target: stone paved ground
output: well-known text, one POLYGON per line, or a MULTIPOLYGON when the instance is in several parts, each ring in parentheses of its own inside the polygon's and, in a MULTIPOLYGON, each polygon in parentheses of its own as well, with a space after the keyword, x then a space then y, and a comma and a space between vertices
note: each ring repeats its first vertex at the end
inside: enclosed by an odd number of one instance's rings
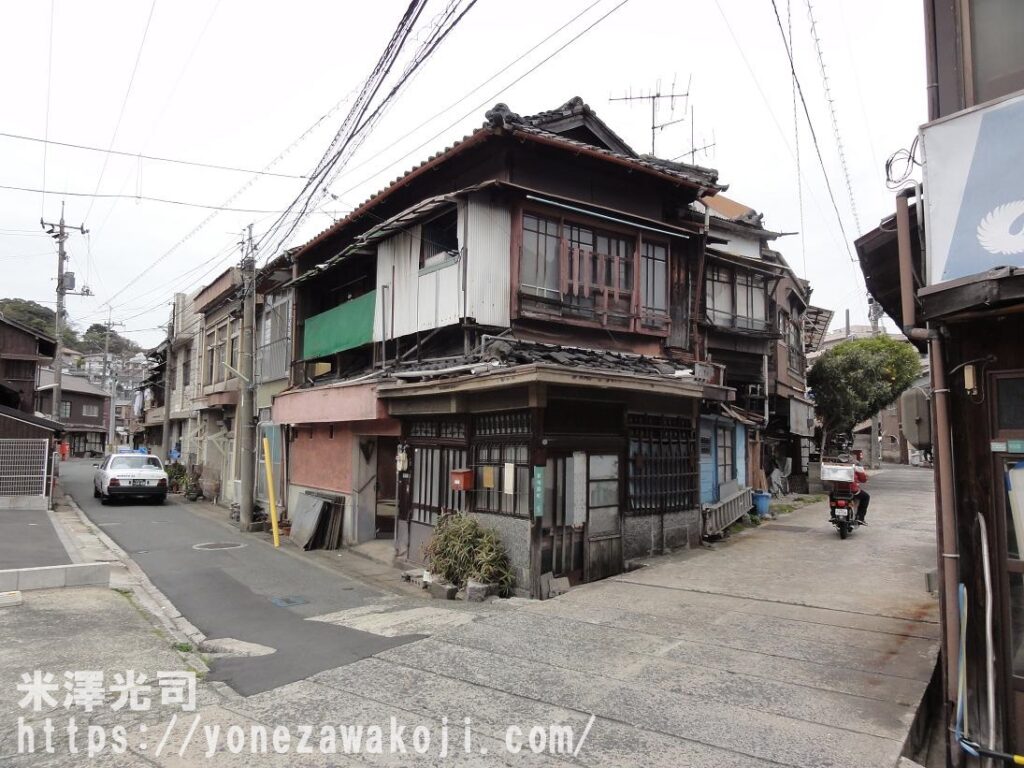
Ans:
MULTIPOLYGON (((164 733, 172 721, 167 708, 131 719, 132 752, 92 762, 99 766, 427 765, 752 766, 895 766, 934 662, 937 646, 936 603, 925 590, 925 573, 935 567, 930 475, 926 470, 890 468, 872 477, 871 525, 842 542, 827 523, 824 504, 805 508, 709 549, 655 559, 643 568, 545 602, 504 601, 479 609, 399 595, 320 617, 324 621, 382 635, 421 633, 427 637, 244 699, 209 682, 199 685, 202 725, 260 727, 342 724, 381 724, 384 755, 272 755, 232 754, 225 744, 207 760, 205 735, 178 753, 194 715, 181 712, 159 758, 138 744, 142 723, 149 733, 164 733), (578 755, 510 754, 505 743, 511 725, 528 737, 533 726, 570 725, 576 744, 591 724, 578 755), (403 744, 413 754, 411 729, 419 724, 432 729, 433 739, 426 754, 389 755, 391 719, 406 727, 403 744), (447 717, 450 755, 441 757, 439 739, 447 717), (464 753, 464 718, 470 718, 471 754, 464 753)), ((120 594, 95 590, 66 590, 62 593, 29 593, 25 605, 0 616, 0 764, 18 767, 83 765, 68 756, 10 756, 16 701, 6 693, 15 670, 65 663, 186 664, 192 657, 167 658, 176 652, 120 594), (71 594, 91 596, 80 604, 68 602, 71 594)), ((114 722, 109 711, 95 722, 114 722)))

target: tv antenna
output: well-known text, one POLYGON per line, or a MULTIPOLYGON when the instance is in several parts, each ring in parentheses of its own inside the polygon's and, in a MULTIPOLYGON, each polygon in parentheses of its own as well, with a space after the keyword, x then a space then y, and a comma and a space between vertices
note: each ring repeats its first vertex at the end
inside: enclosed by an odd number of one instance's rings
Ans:
POLYGON ((711 142, 707 142, 700 146, 697 146, 695 135, 695 112, 692 105, 690 109, 691 113, 691 149, 672 159, 672 161, 677 161, 689 154, 689 164, 694 165, 696 153, 701 152, 706 152, 716 146, 714 131, 712 131, 712 138, 711 142))
POLYGON ((675 93, 675 78, 671 87, 667 93, 661 93, 661 84, 659 79, 653 92, 634 96, 632 93, 621 97, 610 97, 608 101, 649 101, 651 109, 651 156, 655 155, 656 133, 667 127, 684 121, 687 118, 672 119, 663 123, 657 123, 657 108, 660 101, 668 99, 670 106, 670 115, 674 113, 676 99, 688 99, 689 93, 689 79, 686 92, 680 93, 675 93))

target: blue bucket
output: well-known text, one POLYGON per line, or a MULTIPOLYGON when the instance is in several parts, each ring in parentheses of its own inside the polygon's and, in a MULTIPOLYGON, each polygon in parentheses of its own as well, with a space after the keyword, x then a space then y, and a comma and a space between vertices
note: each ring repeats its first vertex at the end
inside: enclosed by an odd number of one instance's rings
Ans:
POLYGON ((763 491, 754 491, 753 494, 755 505, 758 516, 763 518, 770 516, 770 504, 771 494, 763 491))

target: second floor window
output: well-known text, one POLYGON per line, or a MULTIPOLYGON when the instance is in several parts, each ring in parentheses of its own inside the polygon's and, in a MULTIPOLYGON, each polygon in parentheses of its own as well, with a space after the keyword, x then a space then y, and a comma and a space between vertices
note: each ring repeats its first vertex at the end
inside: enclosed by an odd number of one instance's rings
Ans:
POLYGON ((63 419, 67 419, 71 417, 72 407, 71 401, 67 400, 62 400, 60 406, 60 417, 63 419))
POLYGON ((442 263, 457 256, 459 250, 457 232, 457 209, 453 209, 423 224, 421 228, 421 239, 420 268, 431 267, 442 263))
POLYGON ((94 404, 90 405, 82 405, 82 417, 92 417, 94 418, 99 416, 99 406, 94 404))
POLYGON ((182 363, 182 386, 186 387, 190 385, 191 377, 191 347, 184 352, 182 363))
POLYGON ((642 255, 641 266, 641 303, 645 314, 668 314, 668 252, 666 246, 659 243, 645 242, 642 255))
POLYGON ((743 269, 715 265, 708 268, 706 283, 706 298, 708 319, 713 325, 763 331, 768 329, 767 296, 767 284, 763 275, 743 269))
POLYGON ((216 347, 215 340, 215 333, 212 331, 206 334, 205 355, 205 366, 203 384, 208 385, 214 383, 215 351, 216 347))
POLYGON ((523 238, 520 281, 523 292, 549 298, 558 298, 560 294, 560 241, 559 223, 528 214, 523 216, 523 238))

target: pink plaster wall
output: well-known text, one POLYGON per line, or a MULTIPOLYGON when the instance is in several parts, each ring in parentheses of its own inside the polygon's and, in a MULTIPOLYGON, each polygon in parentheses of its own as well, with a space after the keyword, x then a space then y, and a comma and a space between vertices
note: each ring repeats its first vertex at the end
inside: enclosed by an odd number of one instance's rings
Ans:
POLYGON ((350 492, 352 488, 352 461, 355 439, 351 430, 341 425, 333 425, 333 438, 331 438, 331 425, 309 424, 293 429, 294 439, 288 445, 289 482, 302 486, 338 492, 350 492))

